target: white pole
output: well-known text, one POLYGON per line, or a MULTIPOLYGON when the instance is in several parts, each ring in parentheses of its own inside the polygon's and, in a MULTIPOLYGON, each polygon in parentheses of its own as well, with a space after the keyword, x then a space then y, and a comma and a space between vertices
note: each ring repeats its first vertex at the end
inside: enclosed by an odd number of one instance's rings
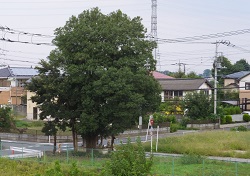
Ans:
POLYGON ((49 136, 49 144, 50 142, 50 134, 49 136))
POLYGON ((158 136, 159 130, 159 126, 157 126, 157 135, 156 148, 156 153, 158 149, 158 136))
POLYGON ((149 122, 148 124, 146 136, 145 142, 147 142, 147 140, 149 129, 149 122))
POLYGON ((153 138, 153 132, 151 130, 151 153, 152 155, 152 150, 153 138))

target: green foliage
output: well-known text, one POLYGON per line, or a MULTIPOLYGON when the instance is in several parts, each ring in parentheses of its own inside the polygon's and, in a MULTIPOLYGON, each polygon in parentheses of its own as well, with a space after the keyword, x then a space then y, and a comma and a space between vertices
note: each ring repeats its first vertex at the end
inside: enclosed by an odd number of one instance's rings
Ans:
POLYGON ((250 115, 248 114, 243 114, 243 119, 245 122, 249 122, 250 120, 250 115))
POLYGON ((166 120, 167 122, 176 123, 177 123, 177 120, 175 115, 167 115, 166 120))
POLYGON ((38 69, 39 75, 33 79, 27 88, 37 94, 30 99, 38 104, 41 111, 40 117, 43 119, 47 116, 58 117, 57 126, 61 125, 60 128, 66 125, 72 130, 72 134, 80 134, 86 141, 86 147, 92 148, 96 148, 96 140, 98 136, 109 136, 118 134, 134 125, 138 120, 138 116, 154 112, 159 106, 161 98, 160 97, 161 88, 159 84, 150 73, 155 70, 156 62, 153 57, 152 52, 156 46, 156 42, 146 39, 146 30, 142 24, 140 16, 132 19, 119 10, 106 15, 102 13, 97 7, 89 10, 86 10, 77 16, 72 16, 63 27, 58 28, 54 31, 56 36, 53 42, 57 48, 51 51, 47 61, 42 60, 38 69))
POLYGON ((226 116, 225 115, 221 115, 220 118, 221 124, 226 124, 226 116))
POLYGON ((15 120, 15 123, 16 127, 22 128, 26 128, 31 126, 30 125, 28 122, 21 120, 15 120))
POLYGON ((232 116, 230 115, 226 115, 225 118, 227 124, 232 123, 232 116))
POLYGON ((190 118, 186 117, 184 117, 183 119, 182 117, 180 124, 182 125, 180 126, 187 127, 187 125, 190 121, 190 118))
POLYGON ((170 133, 176 132, 180 127, 181 129, 180 124, 174 123, 176 124, 172 123, 171 122, 170 129, 170 133))
POLYGON ((13 124, 13 119, 11 115, 11 108, 5 107, 7 108, 0 108, 0 131, 6 131, 4 132, 10 131, 11 127, 12 122, 13 124))
POLYGON ((46 176, 63 176, 64 175, 62 169, 61 171, 61 166, 59 162, 57 160, 54 165, 54 168, 48 169, 46 172, 46 176))
POLYGON ((209 118, 213 111, 212 103, 211 100, 208 95, 207 96, 204 92, 196 93, 198 92, 194 92, 186 95, 184 101, 186 110, 188 108, 187 115, 190 119, 195 119, 193 120, 204 118, 204 119, 209 118))
POLYGON ((155 124, 159 124, 165 122, 166 122, 167 117, 166 116, 166 115, 162 113, 157 112, 153 114, 154 122, 155 124))
POLYGON ((153 163, 153 159, 151 155, 151 157, 147 159, 145 153, 144 149, 141 143, 140 139, 137 139, 137 145, 135 146, 132 145, 130 139, 129 139, 127 144, 121 144, 121 146, 118 151, 114 152, 111 156, 111 161, 107 162, 102 173, 102 175, 113 176, 147 176, 150 172, 153 163))
POLYGON ((223 108, 223 111, 224 115, 229 115, 240 114, 241 112, 241 111, 240 107, 236 106, 230 106, 223 108))
POLYGON ((240 127, 235 127, 230 129, 230 131, 248 131, 248 129, 244 126, 238 126, 240 127))

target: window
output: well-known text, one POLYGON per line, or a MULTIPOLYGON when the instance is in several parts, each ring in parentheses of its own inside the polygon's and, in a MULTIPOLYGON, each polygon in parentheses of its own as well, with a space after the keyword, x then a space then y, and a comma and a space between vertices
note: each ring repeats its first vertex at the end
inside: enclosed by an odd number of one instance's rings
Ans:
POLYGON ((245 90, 250 90, 250 82, 246 82, 245 85, 245 90))
POLYGON ((183 95, 183 91, 174 91, 174 96, 177 97, 182 97, 183 95))

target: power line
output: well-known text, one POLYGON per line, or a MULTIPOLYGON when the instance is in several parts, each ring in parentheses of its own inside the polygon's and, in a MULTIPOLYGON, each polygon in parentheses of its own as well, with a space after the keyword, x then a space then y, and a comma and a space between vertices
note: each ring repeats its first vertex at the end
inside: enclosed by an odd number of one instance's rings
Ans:
POLYGON ((167 39, 157 38, 158 41, 166 43, 179 43, 190 42, 200 40, 210 39, 222 37, 231 36, 239 35, 243 34, 250 33, 250 29, 242 29, 244 30, 240 30, 227 32, 212 34, 204 35, 199 36, 187 37, 172 39, 167 39))

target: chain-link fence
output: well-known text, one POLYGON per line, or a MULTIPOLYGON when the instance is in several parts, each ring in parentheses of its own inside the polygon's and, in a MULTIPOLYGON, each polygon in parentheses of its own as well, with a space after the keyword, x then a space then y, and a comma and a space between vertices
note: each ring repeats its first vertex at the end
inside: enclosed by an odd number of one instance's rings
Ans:
MULTIPOLYGON (((62 143, 55 145, 46 143, 24 142, 17 142, 2 140, 0 143, 0 157, 7 158, 15 160, 25 160, 35 162, 49 163, 53 163, 57 161, 64 164, 69 164, 76 163, 79 167, 96 168, 102 168, 106 161, 110 160, 111 152, 111 148, 93 149, 87 149, 83 147, 79 144, 77 153, 73 148, 73 145, 70 143, 62 143)), ((167 175, 176 176, 192 175, 203 176, 250 176, 250 160, 243 159, 237 161, 228 159, 225 161, 220 161, 199 156, 193 155, 168 155, 162 156, 159 154, 153 157, 154 160, 151 172, 152 173, 159 176, 163 176, 167 175)))

